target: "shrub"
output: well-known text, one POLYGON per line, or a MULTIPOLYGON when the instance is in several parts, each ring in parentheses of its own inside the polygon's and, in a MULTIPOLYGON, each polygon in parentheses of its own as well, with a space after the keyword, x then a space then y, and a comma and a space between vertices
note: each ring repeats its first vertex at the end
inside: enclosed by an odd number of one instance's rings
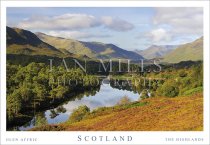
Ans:
POLYGON ((144 99, 149 98, 148 91, 144 89, 141 93, 140 95, 140 99, 144 99))
POLYGON ((186 77, 187 76, 187 72, 185 70, 181 70, 179 73, 179 77, 186 77))
POLYGON ((124 98, 123 96, 117 104, 118 105, 124 105, 130 103, 131 101, 128 96, 124 96, 124 98))
POLYGON ((169 81, 164 82, 164 84, 157 89, 157 93, 159 96, 174 97, 178 96, 179 93, 179 89, 176 82, 172 80, 167 80, 169 81))
POLYGON ((86 115, 90 113, 90 109, 85 105, 81 106, 77 107, 79 108, 73 110, 73 112, 70 117, 70 119, 69 117, 70 122, 74 123, 72 122, 77 122, 82 120, 86 115))
POLYGON ((184 95, 192 95, 203 91, 203 87, 199 87, 195 88, 188 90, 184 92, 184 95))

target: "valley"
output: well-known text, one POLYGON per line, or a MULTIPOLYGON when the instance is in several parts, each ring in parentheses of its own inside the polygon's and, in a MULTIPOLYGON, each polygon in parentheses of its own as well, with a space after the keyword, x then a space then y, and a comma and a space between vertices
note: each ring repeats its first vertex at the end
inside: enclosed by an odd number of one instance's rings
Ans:
POLYGON ((110 43, 78 41, 74 39, 51 36, 40 32, 36 33, 18 28, 7 27, 7 130, 14 131, 26 130, 41 131, 77 131, 75 130, 90 131, 100 130, 109 131, 134 130, 143 131, 188 131, 186 130, 201 131, 203 128, 203 116, 202 112, 203 106, 202 102, 203 98, 203 37, 187 44, 173 45, 152 45, 147 50, 129 51, 110 43), (195 121, 190 122, 194 117, 195 121))

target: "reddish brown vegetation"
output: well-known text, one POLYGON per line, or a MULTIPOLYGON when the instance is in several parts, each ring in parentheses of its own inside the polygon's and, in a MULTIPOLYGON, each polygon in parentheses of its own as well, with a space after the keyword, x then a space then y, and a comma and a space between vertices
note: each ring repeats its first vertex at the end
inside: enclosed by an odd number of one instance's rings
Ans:
POLYGON ((199 131, 203 130, 203 98, 202 94, 198 94, 193 96, 172 98, 157 98, 145 99, 145 101, 149 102, 148 105, 130 108, 118 111, 119 112, 111 112, 105 115, 98 116, 94 118, 90 119, 83 120, 79 122, 71 124, 63 124, 66 131, 67 130, 80 130, 84 131, 88 130, 95 131, 124 131, 128 130, 139 131, 189 131, 193 130, 195 131, 199 131))

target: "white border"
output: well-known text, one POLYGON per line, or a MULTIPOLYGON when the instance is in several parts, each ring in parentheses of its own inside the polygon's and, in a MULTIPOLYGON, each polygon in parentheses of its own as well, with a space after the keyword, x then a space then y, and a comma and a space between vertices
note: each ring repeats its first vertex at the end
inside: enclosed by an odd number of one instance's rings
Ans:
POLYGON ((2 37, 1 44, 1 95, 0 99, 1 107, 1 144, 16 144, 14 145, 23 144, 60 144, 58 145, 65 144, 209 144, 209 73, 209 20, 209 1, 144 1, 81 1, 42 1, 1 1, 1 19, 2 25, 1 34, 2 37), (84 132, 80 131, 72 132, 74 131, 64 132, 34 132, 6 131, 6 8, 9 7, 186 7, 203 7, 204 11, 204 76, 204 117, 204 131, 183 131, 185 132, 177 131, 176 132, 170 131, 129 131, 123 132, 119 131, 115 132, 111 131, 105 132, 100 131, 96 132, 92 131, 84 132), (78 135, 94 135, 109 136, 130 135, 134 138, 132 142, 83 142, 85 141, 79 142, 77 140, 78 135), (202 142, 166 142, 165 138, 171 138, 169 137, 178 138, 202 138, 205 140, 202 142), (37 142, 25 142, 21 141, 7 142, 5 138, 37 138, 37 142))

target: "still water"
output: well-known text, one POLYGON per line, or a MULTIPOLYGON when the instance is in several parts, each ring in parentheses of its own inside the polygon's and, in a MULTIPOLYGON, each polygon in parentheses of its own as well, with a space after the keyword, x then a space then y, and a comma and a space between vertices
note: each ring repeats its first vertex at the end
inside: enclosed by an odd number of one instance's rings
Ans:
POLYGON ((118 87, 114 87, 112 86, 108 83, 109 84, 101 84, 100 88, 94 93, 90 94, 80 94, 80 97, 75 97, 75 99, 68 101, 63 104, 59 106, 42 112, 38 112, 34 113, 34 115, 33 119, 24 125, 16 128, 18 130, 27 130, 36 126, 47 124, 55 124, 67 121, 73 110, 79 106, 84 105, 88 106, 91 110, 95 109, 99 107, 103 107, 105 106, 107 107, 116 105, 124 96, 126 96, 132 101, 136 101, 138 100, 140 95, 136 92, 132 91, 132 89, 131 88, 126 90, 118 87))

